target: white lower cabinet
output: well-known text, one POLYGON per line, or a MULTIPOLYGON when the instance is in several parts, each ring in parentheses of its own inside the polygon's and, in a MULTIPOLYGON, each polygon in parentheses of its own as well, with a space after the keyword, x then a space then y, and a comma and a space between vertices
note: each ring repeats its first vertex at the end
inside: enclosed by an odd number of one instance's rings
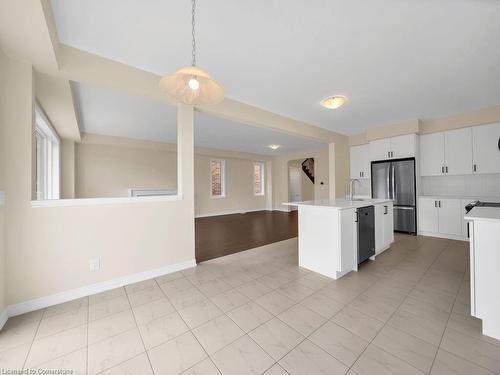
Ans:
POLYGON ((394 240, 393 221, 393 205, 394 204, 390 203, 375 205, 375 250, 377 254, 387 249, 394 240))
POLYGON ((433 234, 440 237, 444 237, 448 236, 454 238, 460 238, 464 237, 463 232, 463 209, 461 199, 425 198, 420 197, 418 200, 418 232, 422 234, 432 235, 433 234))

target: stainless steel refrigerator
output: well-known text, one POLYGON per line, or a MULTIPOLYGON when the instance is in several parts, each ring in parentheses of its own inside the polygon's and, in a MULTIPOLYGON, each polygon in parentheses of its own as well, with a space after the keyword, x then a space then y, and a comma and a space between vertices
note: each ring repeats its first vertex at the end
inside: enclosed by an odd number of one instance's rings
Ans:
POLYGON ((394 199, 394 230, 416 234, 416 195, 415 172, 415 158, 410 158, 391 161, 377 161, 371 163, 372 193, 372 198, 394 199))

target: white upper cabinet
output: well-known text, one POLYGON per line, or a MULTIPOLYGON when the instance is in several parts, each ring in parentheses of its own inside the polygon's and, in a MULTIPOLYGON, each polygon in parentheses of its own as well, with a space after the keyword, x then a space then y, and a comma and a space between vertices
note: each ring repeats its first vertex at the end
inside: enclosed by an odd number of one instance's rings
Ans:
POLYGON ((420 172, 421 176, 458 175, 472 174, 472 132, 471 128, 460 129, 437 133, 427 134, 420 136, 420 172))
POLYGON ((449 175, 463 175, 472 173, 472 128, 465 128, 444 132, 445 140, 445 173, 449 175))
POLYGON ((366 145, 354 146, 350 147, 350 179, 369 178, 370 176, 370 171, 369 150, 369 146, 367 143, 366 145))
POLYGON ((427 134, 420 136, 420 172, 421 176, 438 176, 444 173, 445 158, 444 141, 444 133, 434 133, 430 134, 427 134))
POLYGON ((500 173, 500 123, 478 126, 472 128, 473 140, 473 171, 478 174, 495 173, 500 173))
POLYGON ((415 156, 417 137, 415 134, 409 134, 400 136, 375 140, 370 142, 370 160, 376 160, 393 159, 411 157, 415 156))
POLYGON ((415 156, 417 135, 413 134, 409 134, 390 138, 391 148, 391 158, 402 158, 411 157, 415 156))

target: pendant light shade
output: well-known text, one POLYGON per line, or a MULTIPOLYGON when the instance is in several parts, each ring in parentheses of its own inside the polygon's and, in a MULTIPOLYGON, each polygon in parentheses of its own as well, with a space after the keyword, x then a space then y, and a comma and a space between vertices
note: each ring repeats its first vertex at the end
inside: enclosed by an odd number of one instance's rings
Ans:
POLYGON ((173 74, 165 76, 160 80, 160 88, 170 100, 180 103, 191 105, 213 105, 221 102, 224 98, 224 90, 222 86, 210 77, 207 72, 200 68, 195 66, 186 66, 179 69, 173 74))
POLYGON ((190 105, 214 105, 220 102, 224 99, 224 89, 219 83, 212 79, 208 73, 202 69, 196 66, 196 45, 195 20, 196 0, 192 0, 192 64, 181 68, 173 74, 165 76, 160 80, 160 88, 166 95, 169 99, 179 103, 190 105))

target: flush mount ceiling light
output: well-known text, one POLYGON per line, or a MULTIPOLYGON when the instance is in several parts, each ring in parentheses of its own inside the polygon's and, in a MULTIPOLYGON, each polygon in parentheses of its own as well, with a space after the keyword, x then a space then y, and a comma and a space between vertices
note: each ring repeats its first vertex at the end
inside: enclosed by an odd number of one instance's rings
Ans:
POLYGON ((273 150, 277 150, 279 147, 280 149, 280 145, 274 144, 267 146, 273 150))
POLYGON ((326 108, 331 109, 335 109, 340 107, 346 102, 347 98, 344 96, 338 95, 334 95, 336 96, 331 96, 324 99, 320 102, 321 105, 326 108))
POLYGON ((178 103, 190 105, 214 105, 220 102, 224 99, 224 89, 219 83, 212 79, 208 73, 202 69, 196 66, 196 47, 195 24, 195 20, 196 0, 192 0, 192 64, 181 68, 173 74, 165 76, 159 81, 160 88, 166 95, 170 99, 178 103))

